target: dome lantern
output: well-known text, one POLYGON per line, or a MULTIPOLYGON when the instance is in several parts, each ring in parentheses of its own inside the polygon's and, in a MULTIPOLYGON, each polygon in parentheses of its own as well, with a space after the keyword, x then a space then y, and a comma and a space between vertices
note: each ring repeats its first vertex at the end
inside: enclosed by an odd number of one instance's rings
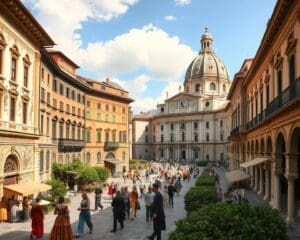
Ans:
POLYGON ((213 51, 212 45, 213 39, 211 35, 208 31, 208 27, 205 27, 205 31, 202 36, 201 39, 201 51, 199 52, 204 52, 213 51))

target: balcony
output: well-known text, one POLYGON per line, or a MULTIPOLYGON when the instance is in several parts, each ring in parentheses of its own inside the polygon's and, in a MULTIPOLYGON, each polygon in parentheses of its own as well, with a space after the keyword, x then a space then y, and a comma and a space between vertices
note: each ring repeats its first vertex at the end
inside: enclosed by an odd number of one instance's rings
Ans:
POLYGON ((85 146, 85 142, 84 140, 70 139, 58 138, 58 151, 61 152, 80 152, 85 146))
POLYGON ((232 130, 231 129, 230 136, 237 135, 235 134, 239 133, 239 126, 237 126, 237 127, 232 130))
POLYGON ((246 124, 246 130, 249 130, 254 127, 258 125, 258 124, 274 114, 276 112, 280 112, 287 104, 291 103, 296 99, 300 97, 300 78, 299 78, 294 81, 294 82, 279 95, 268 104, 267 108, 253 119, 246 124))
POLYGON ((119 142, 105 142, 104 147, 105 151, 113 151, 119 148, 119 142))

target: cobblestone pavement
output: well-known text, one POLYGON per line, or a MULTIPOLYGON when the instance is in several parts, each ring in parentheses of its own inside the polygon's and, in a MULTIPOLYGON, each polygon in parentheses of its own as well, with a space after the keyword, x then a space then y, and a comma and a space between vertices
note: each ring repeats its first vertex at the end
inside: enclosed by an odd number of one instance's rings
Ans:
MULTIPOLYGON (((137 211, 137 216, 132 222, 130 219, 126 219, 124 223, 125 226, 123 230, 120 230, 119 225, 116 233, 111 233, 113 221, 111 205, 111 201, 107 194, 107 190, 104 190, 102 201, 104 207, 104 211, 92 211, 92 221, 94 225, 94 231, 92 234, 88 234, 88 229, 85 224, 85 234, 79 239, 84 239, 91 240, 95 239, 108 240, 141 240, 146 239, 146 236, 152 233, 153 227, 152 222, 146 222, 144 200, 140 198, 141 210, 137 211)), ((183 197, 185 193, 190 187, 194 185, 194 178, 189 182, 182 182, 183 186, 180 196, 174 198, 174 208, 165 207, 167 230, 162 233, 162 239, 164 240, 168 239, 168 233, 175 229, 175 221, 185 216, 186 213, 184 209, 184 201, 183 197)), ((0 240, 28 240, 31 229, 31 222, 24 223, 0 223, 0 240)), ((71 197, 72 202, 70 208, 71 209, 70 218, 74 232, 76 231, 79 212, 77 211, 81 198, 79 193, 76 197, 72 196, 71 197)), ((45 237, 42 239, 48 239, 49 232, 50 232, 56 216, 51 214, 45 216, 44 224, 45 226, 45 237)), ((124 185, 122 178, 110 178, 108 182, 112 181, 119 184, 119 186, 124 185)), ((91 201, 91 207, 94 207, 94 194, 89 194, 91 201)), ((132 185, 128 179, 125 185, 131 187, 132 185)), ((150 182, 143 181, 147 186, 150 182)), ((68 193, 72 195, 74 193, 68 193)))

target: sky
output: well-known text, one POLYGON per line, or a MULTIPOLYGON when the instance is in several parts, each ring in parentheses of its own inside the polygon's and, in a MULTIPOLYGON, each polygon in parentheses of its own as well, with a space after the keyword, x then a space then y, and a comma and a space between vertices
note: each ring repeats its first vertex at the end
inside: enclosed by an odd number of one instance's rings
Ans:
POLYGON ((101 81, 107 78, 118 83, 129 92, 130 97, 135 100, 131 105, 134 113, 145 112, 155 108, 158 102, 165 100, 167 91, 169 97, 178 93, 179 86, 183 84, 185 72, 189 64, 197 55, 200 49, 200 39, 206 25, 214 40, 213 45, 217 54, 223 61, 227 67, 231 81, 235 73, 239 70, 244 59, 254 57, 266 28, 267 23, 276 4, 275 0, 171 0, 31 0, 21 0, 50 35, 56 44, 55 48, 62 51, 80 66, 78 74, 101 81))

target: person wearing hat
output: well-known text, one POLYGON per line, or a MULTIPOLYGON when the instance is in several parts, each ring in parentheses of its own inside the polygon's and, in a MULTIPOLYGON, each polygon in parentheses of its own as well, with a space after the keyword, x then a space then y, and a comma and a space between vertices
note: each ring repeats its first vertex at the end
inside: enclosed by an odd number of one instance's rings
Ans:
POLYGON ((147 239, 150 240, 154 240, 155 236, 157 240, 161 240, 161 232, 162 230, 166 230, 165 215, 163 207, 163 197, 161 193, 159 192, 159 188, 158 184, 154 183, 152 186, 152 190, 155 194, 153 203, 152 208, 153 227, 154 231, 152 234, 153 235, 147 236, 147 239))

